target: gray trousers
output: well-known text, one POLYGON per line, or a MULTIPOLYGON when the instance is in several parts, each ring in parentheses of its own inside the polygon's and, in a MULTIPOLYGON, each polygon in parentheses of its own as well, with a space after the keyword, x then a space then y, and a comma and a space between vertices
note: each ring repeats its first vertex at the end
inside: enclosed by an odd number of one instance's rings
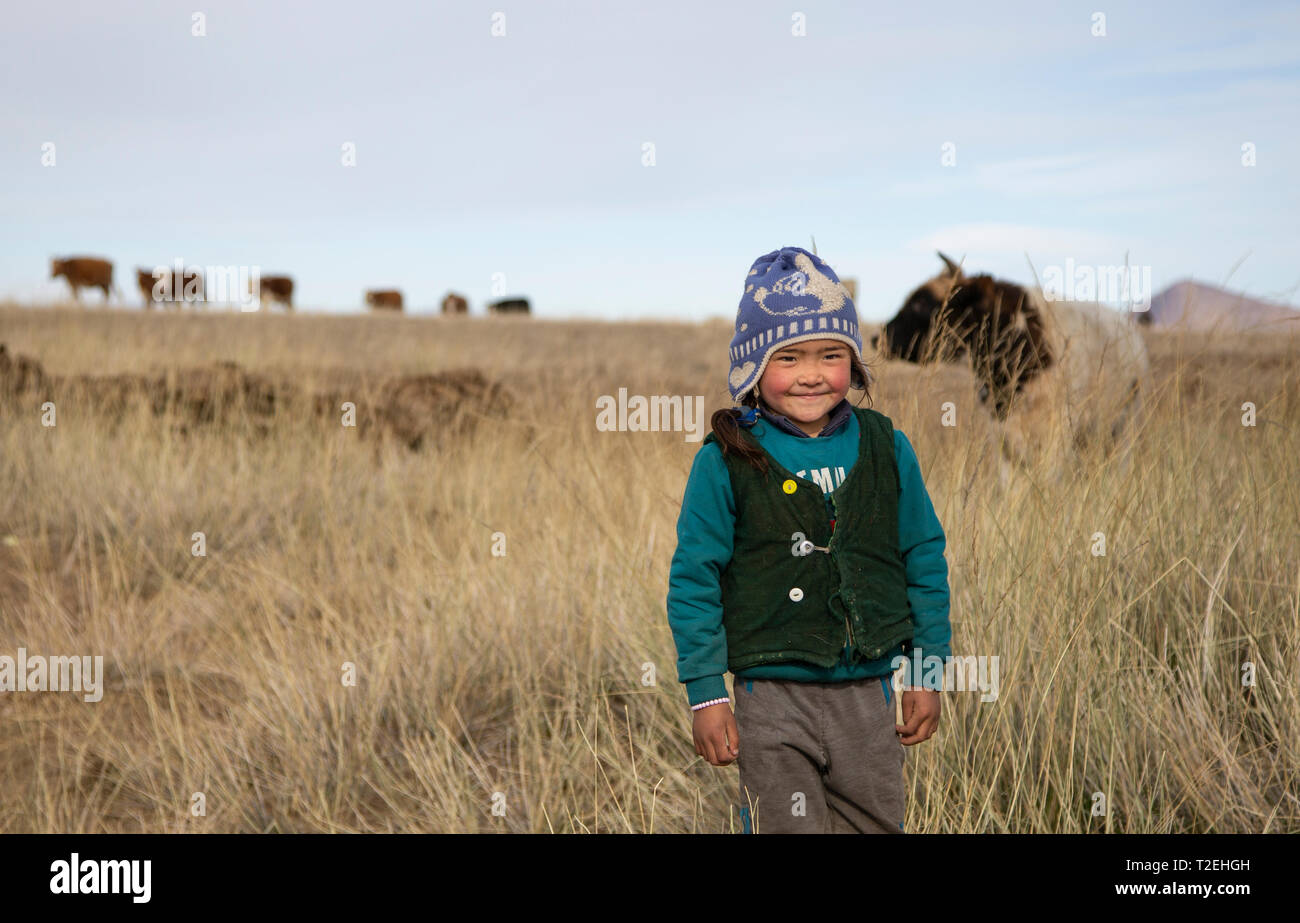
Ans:
POLYGON ((745 833, 902 833, 904 816, 903 747, 895 732, 894 692, 887 677, 836 683, 814 683, 772 679, 734 680, 735 716, 739 738, 740 813, 745 833))

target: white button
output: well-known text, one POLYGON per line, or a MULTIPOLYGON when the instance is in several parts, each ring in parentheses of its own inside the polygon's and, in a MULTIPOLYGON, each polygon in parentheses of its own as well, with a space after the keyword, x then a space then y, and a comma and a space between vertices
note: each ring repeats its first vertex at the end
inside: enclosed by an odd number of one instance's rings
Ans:
POLYGON ((789 592, 789 598, 793 601, 797 602, 803 599, 803 590, 797 587, 793 587, 789 592))

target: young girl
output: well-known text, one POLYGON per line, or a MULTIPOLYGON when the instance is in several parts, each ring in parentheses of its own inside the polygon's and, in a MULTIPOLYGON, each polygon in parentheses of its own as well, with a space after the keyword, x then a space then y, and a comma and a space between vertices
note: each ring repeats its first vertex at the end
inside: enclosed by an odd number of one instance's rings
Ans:
POLYGON ((849 386, 867 390, 872 379, 861 358, 861 338, 855 306, 829 265, 801 248, 787 247, 758 258, 749 271, 730 348, 730 391, 739 408, 719 410, 692 466, 677 524, 678 544, 670 570, 667 614, 678 652, 677 669, 692 708, 695 750, 715 766, 739 764, 741 817, 745 832, 903 832, 903 747, 929 738, 939 722, 939 691, 910 687, 902 694, 903 726, 895 724, 891 680, 897 657, 949 657, 949 598, 944 532, 935 514, 909 440, 882 414, 847 402, 849 386), (734 674, 734 717, 723 676, 728 669, 734 674))

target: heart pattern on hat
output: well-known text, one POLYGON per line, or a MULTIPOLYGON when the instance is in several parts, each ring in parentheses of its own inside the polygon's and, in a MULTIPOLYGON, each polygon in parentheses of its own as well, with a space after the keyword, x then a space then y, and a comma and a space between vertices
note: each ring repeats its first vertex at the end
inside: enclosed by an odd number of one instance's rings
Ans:
POLYGON ((739 388, 749 377, 754 371, 756 367, 755 362, 749 361, 740 366, 733 367, 729 376, 729 381, 733 389, 739 388))

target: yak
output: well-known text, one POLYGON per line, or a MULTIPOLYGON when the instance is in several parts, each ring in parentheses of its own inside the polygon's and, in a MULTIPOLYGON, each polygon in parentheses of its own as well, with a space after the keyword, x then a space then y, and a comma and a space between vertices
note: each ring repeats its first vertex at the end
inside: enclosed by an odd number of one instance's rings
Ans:
POLYGON ((968 358, 979 385, 979 397, 1000 430, 1005 457, 1026 466, 1041 451, 1054 462, 1090 444, 1131 446, 1150 387, 1150 363, 1141 333, 1126 315, 1099 304, 1049 300, 1039 291, 984 275, 967 276, 956 262, 939 252, 945 269, 914 290, 872 343, 885 357, 914 362, 968 358))

